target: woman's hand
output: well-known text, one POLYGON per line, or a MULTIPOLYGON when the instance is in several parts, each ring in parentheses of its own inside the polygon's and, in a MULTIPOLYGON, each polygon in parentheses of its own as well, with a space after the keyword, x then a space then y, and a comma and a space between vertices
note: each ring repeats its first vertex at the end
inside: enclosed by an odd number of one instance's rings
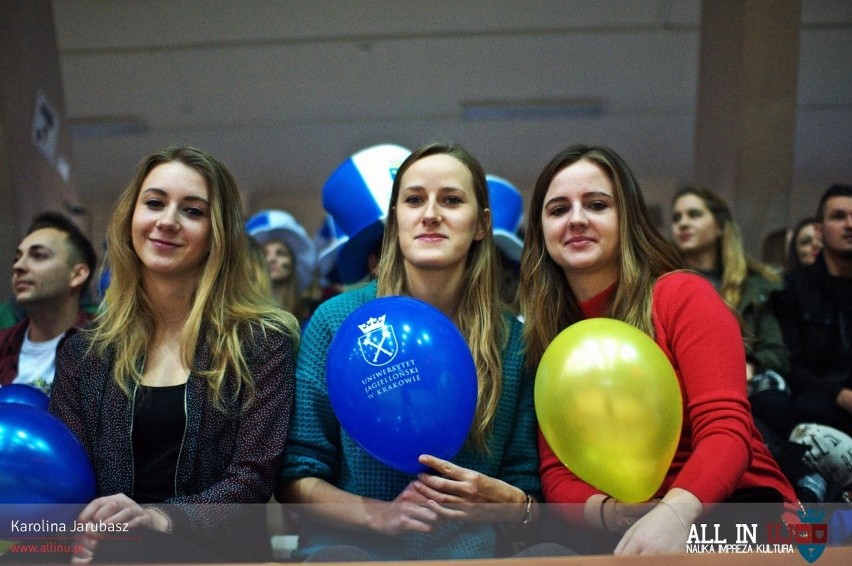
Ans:
POLYGON ((656 554, 679 553, 685 552, 691 523, 701 514, 702 504, 694 495, 685 490, 676 488, 671 491, 648 512, 630 527, 615 548, 614 554, 621 555, 656 554))
MULTIPOLYGON (((168 528, 168 519, 160 513, 144 508, 124 494, 115 494, 94 499, 86 506, 77 518, 77 522, 84 525, 101 523, 127 525, 127 530, 146 528, 166 532, 168 528)), ((81 534, 76 542, 78 550, 72 558, 72 564, 89 564, 94 556, 98 541, 97 535, 81 534)))
POLYGON ((77 521, 84 524, 91 523, 122 524, 127 526, 127 530, 146 528, 166 532, 168 528, 168 521, 162 514, 145 508, 140 505, 123 493, 98 498, 89 503, 80 514, 77 521))
POLYGON ((418 462, 433 469, 441 475, 421 473, 413 484, 419 493, 428 500, 427 506, 443 518, 475 522, 520 522, 524 517, 527 501, 526 494, 521 490, 505 482, 459 466, 445 460, 429 455, 421 455, 418 462))
POLYGON ((89 565, 94 557, 94 550, 98 541, 90 537, 81 536, 75 540, 74 549, 74 554, 72 555, 70 563, 73 565, 89 565))
POLYGON ((370 529, 388 535, 402 534, 408 532, 430 532, 440 517, 434 510, 427 508, 428 500, 413 485, 417 482, 412 482, 391 502, 374 502, 366 504, 367 522, 370 529))

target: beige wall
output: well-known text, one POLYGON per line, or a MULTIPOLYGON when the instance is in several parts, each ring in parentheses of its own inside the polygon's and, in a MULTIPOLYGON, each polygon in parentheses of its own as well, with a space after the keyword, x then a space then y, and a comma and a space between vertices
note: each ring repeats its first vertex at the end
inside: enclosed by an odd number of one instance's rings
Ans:
POLYGON ((2 204, 0 227, 0 249, 5 260, 0 262, 0 297, 4 302, 11 294, 10 284, 12 259, 16 247, 34 215, 45 210, 60 211, 73 218, 88 234, 91 220, 84 214, 72 214, 80 206, 73 178, 70 136, 64 124, 64 103, 53 23, 52 9, 49 0, 3 0, 0 4, 0 127, 0 197, 2 204), (52 158, 46 157, 32 140, 33 119, 36 97, 40 91, 58 116, 58 138, 52 158), (59 161, 65 161, 71 168, 68 177, 64 179, 56 167, 59 161))

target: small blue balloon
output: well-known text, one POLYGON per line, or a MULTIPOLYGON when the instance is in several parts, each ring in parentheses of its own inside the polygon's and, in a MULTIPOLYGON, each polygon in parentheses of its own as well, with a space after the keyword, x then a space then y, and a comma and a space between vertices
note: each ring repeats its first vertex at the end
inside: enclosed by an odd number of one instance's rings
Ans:
POLYGON ((420 454, 429 454, 444 459, 452 459, 465 442, 474 417, 477 399, 477 382, 474 361, 464 338, 450 319, 431 305, 412 297, 380 297, 359 307, 344 320, 331 342, 326 363, 327 386, 331 405, 344 430, 366 451, 385 464, 402 472, 415 474, 427 469, 417 461, 420 454))
POLYGON ((65 423, 47 411, 19 403, 2 403, 0 407, 0 539, 13 539, 12 521, 39 522, 43 520, 71 522, 82 507, 71 504, 86 504, 96 496, 96 488, 94 470, 82 445, 65 423))
POLYGON ((48 410, 49 397, 42 390, 30 385, 13 383, 0 387, 0 403, 18 403, 28 405, 43 410, 48 410))

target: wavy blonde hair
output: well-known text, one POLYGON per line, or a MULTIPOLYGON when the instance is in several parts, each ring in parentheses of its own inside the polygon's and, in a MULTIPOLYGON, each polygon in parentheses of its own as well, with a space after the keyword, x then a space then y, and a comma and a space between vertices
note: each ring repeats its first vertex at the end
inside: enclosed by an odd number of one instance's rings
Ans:
POLYGON ((744 250, 740 229, 732 217, 730 207, 724 199, 709 188, 702 186, 686 186, 677 191, 672 200, 672 207, 681 196, 692 195, 701 199, 712 215, 715 222, 720 229, 721 234, 717 241, 717 255, 722 273, 719 293, 731 309, 737 309, 742 299, 744 284, 749 272, 755 272, 771 282, 776 283, 780 281, 780 274, 769 266, 747 255, 744 250))
POLYGON ((461 295, 454 322, 464 336, 471 351, 477 371, 478 398, 474 421, 469 438, 472 445, 483 451, 487 449, 487 438, 492 429, 502 390, 502 361, 501 352, 508 340, 508 328, 502 313, 504 307, 499 298, 498 285, 498 259, 490 223, 486 210, 490 208, 488 191, 483 168, 473 156, 459 145, 433 143, 415 150, 400 166, 393 183, 377 276, 379 296, 408 295, 408 287, 403 254, 398 240, 399 227, 395 211, 401 187, 401 180, 408 168, 417 161, 428 156, 446 154, 459 160, 471 173, 479 220, 484 229, 484 239, 473 242, 468 253, 465 272, 461 287, 461 295))
POLYGON ((110 272, 110 283, 105 294, 101 312, 90 332, 91 348, 101 355, 114 351, 114 378, 121 389, 129 396, 142 377, 142 363, 156 322, 152 306, 141 284, 142 266, 131 242, 131 224, 139 193, 146 177, 158 165, 174 162, 182 163, 202 176, 210 191, 211 236, 210 247, 181 337, 181 353, 185 366, 208 380, 211 400, 218 410, 224 410, 223 383, 228 367, 234 371, 238 379, 233 390, 235 396, 245 387, 251 400, 255 388, 242 348, 242 341, 254 332, 272 330, 285 332, 298 344, 298 324, 292 315, 278 308, 263 287, 253 276, 242 204, 237 185, 230 172, 214 158, 201 150, 189 147, 171 147, 146 157, 137 167, 134 176, 119 198, 108 225, 106 265, 110 272), (204 371, 193 366, 196 347, 201 336, 209 346, 212 357, 211 367, 204 371))
POLYGON ((638 183, 629 167, 616 152, 606 147, 574 145, 558 153, 544 168, 537 179, 530 204, 527 229, 521 262, 520 295, 521 309, 525 319, 526 363, 536 369, 546 348, 561 330, 584 318, 562 270, 548 254, 543 233, 542 216, 545 197, 553 178, 566 167, 583 160, 597 165, 612 183, 618 217, 619 244, 619 276, 613 299, 605 316, 629 323, 653 338, 652 301, 654 282, 663 274, 682 268, 682 262, 671 244, 661 235, 648 211, 638 183))

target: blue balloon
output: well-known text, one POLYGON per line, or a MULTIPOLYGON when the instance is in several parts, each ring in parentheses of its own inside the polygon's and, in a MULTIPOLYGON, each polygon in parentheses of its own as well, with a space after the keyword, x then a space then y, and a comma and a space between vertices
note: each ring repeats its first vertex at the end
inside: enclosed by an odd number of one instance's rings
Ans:
POLYGON ((427 469, 417 460, 422 453, 452 460, 465 442, 473 420, 477 399, 476 369, 466 341, 450 319, 428 303, 408 297, 393 296, 375 299, 359 307, 344 320, 331 342, 326 363, 327 388, 332 407, 344 430, 366 451, 385 464, 400 471, 415 474, 427 469))
POLYGON ((48 408, 49 399, 48 395, 38 388, 30 385, 13 383, 0 387, 0 403, 18 403, 28 405, 46 411, 48 408))
POLYGON ((1 403, 0 408, 0 539, 14 538, 14 533, 8 531, 13 521, 72 521, 82 506, 73 504, 86 504, 96 496, 96 487, 94 470, 82 445, 65 423, 47 411, 19 403, 1 403))

